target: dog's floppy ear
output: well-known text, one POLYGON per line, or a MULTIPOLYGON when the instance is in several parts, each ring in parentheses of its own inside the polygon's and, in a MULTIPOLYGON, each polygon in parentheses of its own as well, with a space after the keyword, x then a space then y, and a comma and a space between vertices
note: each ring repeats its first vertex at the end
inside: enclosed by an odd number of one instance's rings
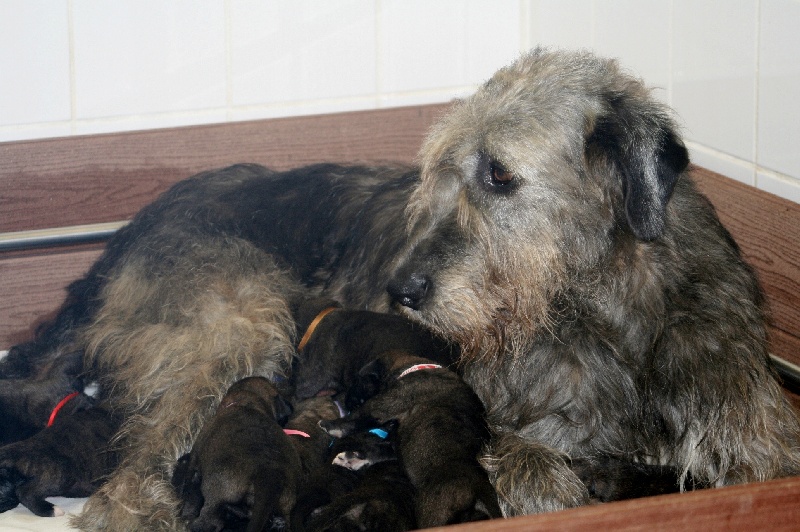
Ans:
POLYGON ((661 237, 666 224, 666 208, 677 180, 689 163, 688 153, 669 118, 654 101, 624 94, 608 96, 606 111, 592 120, 586 142, 587 161, 603 159, 621 178, 627 222, 637 238, 648 241, 661 237))

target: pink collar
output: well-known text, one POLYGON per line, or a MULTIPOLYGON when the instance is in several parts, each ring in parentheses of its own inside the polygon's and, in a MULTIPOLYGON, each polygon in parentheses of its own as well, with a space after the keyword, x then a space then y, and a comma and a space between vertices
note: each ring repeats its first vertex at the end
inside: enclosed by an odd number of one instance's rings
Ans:
POLYGON ((442 367, 441 365, 429 363, 422 364, 417 364, 410 367, 405 370, 399 375, 398 380, 409 374, 419 370, 434 369, 441 369, 442 367))
POLYGON ((293 429, 283 429, 285 434, 290 435, 294 435, 301 436, 305 438, 310 438, 311 436, 305 432, 293 429))

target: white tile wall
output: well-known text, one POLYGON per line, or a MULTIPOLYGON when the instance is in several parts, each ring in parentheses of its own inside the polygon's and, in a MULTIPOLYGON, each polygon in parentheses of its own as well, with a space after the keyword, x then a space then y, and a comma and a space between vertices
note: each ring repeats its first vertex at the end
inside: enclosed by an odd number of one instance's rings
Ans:
MULTIPOLYGON (((759 41, 760 58, 758 76, 758 140, 757 163, 771 170, 800 178, 800 2, 793 0, 763 0, 760 21, 759 41)), ((796 190, 795 197, 800 196, 796 190)))
POLYGON ((71 115, 70 62, 67 1, 37 0, 18 2, 11 0, 1 0, 0 5, 0 127, 41 123, 45 124, 69 120, 71 115))
POLYGON ((375 4, 356 0, 321 2, 314 0, 268 2, 261 0, 234 1, 231 5, 231 62, 232 105, 238 106, 274 104, 298 101, 344 98, 374 97, 376 90, 376 45, 375 4))
POLYGON ((226 105, 226 47, 225 14, 223 3, 213 0, 137 0, 133 2, 109 2, 102 0, 72 0, 73 44, 74 48, 75 118, 91 126, 93 120, 136 115, 144 119, 164 113, 206 112, 226 105))
POLYGON ((672 103, 679 112, 685 124, 687 138, 704 144, 712 139, 714 147, 721 152, 746 160, 754 161, 756 105, 757 0, 674 0, 674 19, 681 21, 673 27, 673 88, 672 103))
POLYGON ((695 162, 799 202, 800 191, 800 0, 477 0, 114 0, 0 0, 0 141, 428 103, 467 94, 497 68, 513 60, 520 51, 537 44, 589 48, 615 57, 653 86, 655 95, 674 107, 695 162))

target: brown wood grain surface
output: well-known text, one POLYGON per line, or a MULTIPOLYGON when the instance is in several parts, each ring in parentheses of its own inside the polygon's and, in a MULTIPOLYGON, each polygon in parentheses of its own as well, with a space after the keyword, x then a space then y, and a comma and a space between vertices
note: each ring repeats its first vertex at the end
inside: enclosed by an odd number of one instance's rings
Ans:
POLYGON ((428 529, 432 531, 451 532, 576 531, 596 532, 632 530, 645 531, 744 531, 748 532, 765 531, 800 531, 800 476, 786 479, 680 494, 676 494, 597 505, 551 513, 501 520, 487 521, 443 528, 428 529))
POLYGON ((31 254, 19 254, 5 258, 0 258, 0 301, 4 302, 0 307, 0 349, 5 349, 15 344, 29 339, 40 321, 53 313, 64 299, 65 289, 69 283, 84 274, 101 253, 98 245, 88 249, 47 251, 31 254))
POLYGON ((277 169, 286 169, 316 162, 411 162, 428 127, 447 106, 441 105, 424 106, 223 124, 31 141, 0 143, 0 232, 6 232, 122 220, 128 218, 173 183, 200 171, 240 162, 255 162, 277 169))

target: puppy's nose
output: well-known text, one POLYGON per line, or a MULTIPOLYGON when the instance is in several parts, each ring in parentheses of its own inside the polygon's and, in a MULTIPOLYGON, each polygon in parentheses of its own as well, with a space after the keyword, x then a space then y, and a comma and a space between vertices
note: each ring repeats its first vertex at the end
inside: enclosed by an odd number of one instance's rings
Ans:
POLYGON ((417 273, 413 273, 407 276, 396 278, 388 283, 387 290, 392 299, 399 304, 417 311, 428 293, 432 285, 430 278, 423 274, 417 273))

